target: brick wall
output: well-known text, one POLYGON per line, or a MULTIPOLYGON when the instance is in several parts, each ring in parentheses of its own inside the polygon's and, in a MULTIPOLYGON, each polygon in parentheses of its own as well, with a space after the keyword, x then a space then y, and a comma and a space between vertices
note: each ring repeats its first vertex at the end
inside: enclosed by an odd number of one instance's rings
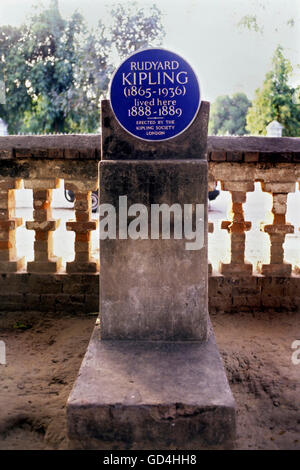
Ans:
MULTIPOLYGON (((73 314, 99 312, 99 274, 53 274, 11 273, 9 274, 0 274, 0 312, 19 311, 62 312, 73 314)), ((278 311, 283 310, 291 312, 300 310, 300 276, 282 277, 249 276, 236 278, 214 275, 209 277, 209 310, 211 314, 221 313, 250 312, 278 311)))

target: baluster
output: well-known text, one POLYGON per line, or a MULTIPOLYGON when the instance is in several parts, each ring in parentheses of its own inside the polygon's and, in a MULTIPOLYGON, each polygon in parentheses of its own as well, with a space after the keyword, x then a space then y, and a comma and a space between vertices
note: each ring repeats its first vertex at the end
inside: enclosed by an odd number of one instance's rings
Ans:
POLYGON ((292 265, 284 262, 284 250, 283 246, 286 234, 290 233, 294 233, 294 226, 286 222, 287 198, 289 192, 294 192, 295 188, 295 183, 262 183, 262 187, 263 191, 271 193, 273 198, 273 205, 272 209, 273 219, 273 224, 262 225, 261 228, 264 232, 268 233, 270 240, 270 264, 266 264, 262 265, 262 275, 283 276, 290 276, 292 271, 292 265))
POLYGON ((60 270, 62 262, 61 258, 55 257, 53 254, 53 233, 59 226, 60 220, 53 220, 52 217, 51 203, 52 197, 52 189, 59 188, 59 179, 54 179, 44 180, 25 180, 24 183, 25 189, 33 189, 33 206, 34 210, 33 215, 33 221, 26 221, 26 229, 35 231, 34 252, 34 261, 27 263, 27 272, 54 273, 60 270))
POLYGON ((74 247, 75 251, 75 258, 73 262, 68 262, 65 270, 69 273, 75 273, 86 272, 95 273, 99 271, 99 264, 98 260, 92 258, 91 253, 91 231, 97 230, 98 220, 91 220, 91 195, 92 191, 89 187, 87 182, 86 186, 83 182, 75 183, 65 182, 65 189, 74 191, 75 201, 74 203, 75 215, 76 220, 68 221, 66 225, 67 230, 75 232, 75 243, 74 247), (85 187, 89 189, 82 189, 85 187))
POLYGON ((244 220, 244 216, 243 205, 246 201, 246 195, 248 191, 254 191, 254 183, 250 182, 222 182, 222 189, 230 191, 232 200, 232 206, 231 211, 232 217, 232 221, 222 221, 221 226, 222 229, 226 229, 230 234, 231 244, 231 262, 227 264, 225 263, 221 263, 221 273, 224 275, 252 275, 252 264, 245 262, 245 232, 250 230, 251 226, 251 222, 244 220))
POLYGON ((24 268, 25 262, 25 257, 17 258, 16 253, 16 230, 22 223, 22 218, 15 218, 15 189, 21 189, 21 180, 19 179, 7 178, 9 179, 0 180, 0 272, 5 273, 18 271, 24 268))
MULTIPOLYGON (((208 191, 211 191, 215 190, 216 186, 216 181, 212 172, 209 171, 208 176, 208 191)), ((214 231, 214 223, 209 221, 208 222, 208 233, 213 233, 214 231)), ((211 275, 212 273, 212 266, 211 262, 208 262, 208 275, 211 275)))
MULTIPOLYGON (((214 226, 213 222, 208 222, 208 233, 213 233, 214 231, 214 226)), ((208 262, 208 275, 211 275, 212 273, 212 266, 211 262, 208 262)))

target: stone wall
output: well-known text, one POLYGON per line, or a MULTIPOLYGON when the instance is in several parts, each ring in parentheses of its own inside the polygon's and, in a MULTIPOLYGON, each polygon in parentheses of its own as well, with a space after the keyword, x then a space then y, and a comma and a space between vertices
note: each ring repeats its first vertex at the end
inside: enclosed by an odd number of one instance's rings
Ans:
MULTIPOLYGON (((99 274, 45 274, 23 273, 10 273, 8 274, 0 274, 0 312, 11 312, 32 311, 66 313, 73 314, 99 312, 99 274)), ((233 278, 215 274, 209 277, 209 314, 244 312, 252 312, 279 311, 284 310, 289 312, 300 311, 300 276, 294 275, 290 277, 250 276, 233 278)))
MULTIPOLYGON (((0 311, 35 310, 77 313, 98 311, 99 263, 91 255, 90 231, 97 230, 97 223, 91 219, 90 193, 98 188, 98 162, 100 158, 100 135, 14 136, 0 137, 0 311), (53 252, 52 239, 59 221, 53 220, 51 209, 52 190, 58 186, 60 179, 64 179, 66 189, 72 189, 75 194, 75 219, 67 222, 66 229, 75 232, 74 261, 67 264, 66 271, 62 271, 60 261, 53 252), (19 188, 23 180, 25 188, 33 189, 34 219, 26 223, 26 228, 35 232, 34 261, 29 263, 23 258, 17 258, 15 241, 16 231, 24 222, 15 216, 15 190, 19 188)), ((300 277, 284 259, 283 246, 286 234, 297 231, 286 219, 288 193, 293 192, 300 180, 300 138, 219 137, 209 137, 207 155, 209 163, 209 190, 213 189, 216 181, 220 181, 222 189, 230 192, 232 199, 232 218, 222 222, 222 228, 229 233, 231 240, 231 262, 220 265, 220 273, 213 273, 210 268, 209 291, 210 313, 244 311, 280 310, 295 311, 300 307, 300 277), (261 272, 253 274, 253 266, 245 260, 245 233, 251 229, 251 222, 245 220, 243 208, 247 192, 252 192, 256 181, 261 182, 262 190, 273 196, 273 222, 262 227, 270 241, 270 262, 262 266, 261 272)), ((213 232, 213 224, 209 223, 209 229, 213 232)))

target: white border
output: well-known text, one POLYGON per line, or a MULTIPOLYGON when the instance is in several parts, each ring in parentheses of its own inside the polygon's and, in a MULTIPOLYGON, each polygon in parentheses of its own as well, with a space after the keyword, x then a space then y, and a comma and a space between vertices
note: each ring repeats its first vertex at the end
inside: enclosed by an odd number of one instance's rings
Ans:
POLYGON ((110 106, 115 118, 119 124, 127 133, 140 140, 147 142, 161 142, 172 139, 177 137, 187 130, 191 126, 195 119, 198 113, 202 103, 201 96, 201 90, 199 81, 198 77, 193 68, 182 56, 174 52, 164 48, 155 47, 140 49, 126 57, 116 69, 113 74, 110 81, 109 88, 109 96, 110 106), (113 108, 111 100, 111 87, 115 76, 122 65, 129 59, 136 54, 145 51, 149 50, 160 50, 168 52, 172 54, 176 54, 179 58, 183 60, 187 63, 194 73, 199 90, 199 103, 196 111, 193 117, 187 126, 181 131, 177 134, 173 136, 162 139, 147 139, 138 136, 134 134, 124 127, 117 117, 113 108))

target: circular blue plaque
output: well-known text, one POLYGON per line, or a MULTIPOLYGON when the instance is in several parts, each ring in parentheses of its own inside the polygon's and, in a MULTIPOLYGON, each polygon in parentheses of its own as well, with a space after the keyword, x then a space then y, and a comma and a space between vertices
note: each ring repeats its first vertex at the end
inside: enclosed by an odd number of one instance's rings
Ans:
POLYGON ((199 109, 201 100, 198 79, 190 65, 179 55, 164 49, 154 48, 139 51, 127 58, 118 68, 113 76, 110 87, 110 99, 113 112, 120 125, 128 132, 138 138, 149 141, 160 141, 170 139, 182 133, 193 121, 199 109))

